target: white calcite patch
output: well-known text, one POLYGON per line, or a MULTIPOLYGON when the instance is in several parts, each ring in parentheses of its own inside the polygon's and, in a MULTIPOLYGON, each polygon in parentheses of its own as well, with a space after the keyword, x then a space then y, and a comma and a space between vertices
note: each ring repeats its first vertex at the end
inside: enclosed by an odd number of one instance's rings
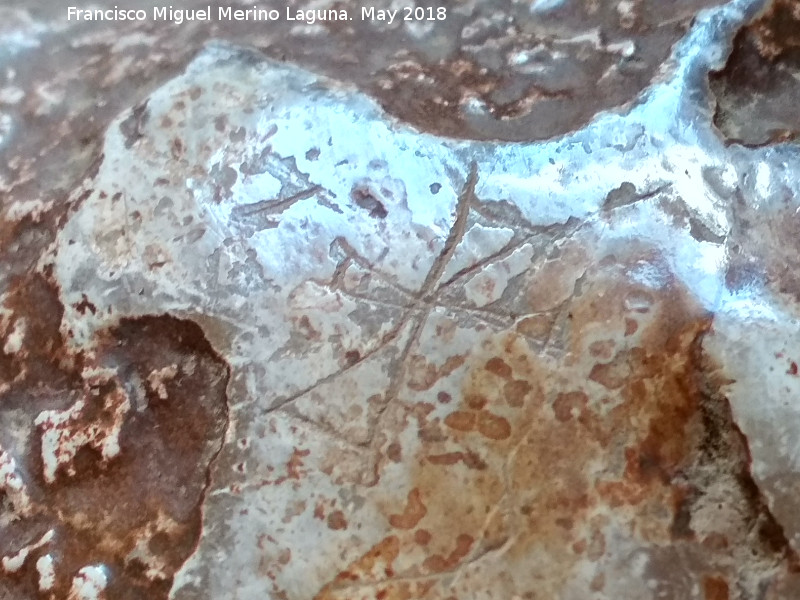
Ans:
POLYGON ((119 438, 123 419, 131 407, 127 394, 118 387, 104 396, 99 414, 106 418, 105 422, 86 416, 87 404, 99 402, 97 389, 90 386, 86 392, 89 398, 76 401, 72 406, 64 410, 43 411, 36 417, 35 422, 41 433, 41 452, 45 480, 49 483, 55 482, 58 470, 64 465, 67 475, 74 475, 75 471, 72 462, 78 451, 86 445, 98 450, 105 461, 115 458, 120 453, 119 438))
POLYGON ((6 335, 6 341, 3 347, 3 352, 6 354, 14 354, 20 350, 25 333, 25 323, 24 318, 13 322, 12 327, 12 331, 6 335))
POLYGON ((54 530, 49 530, 36 541, 22 548, 13 555, 9 556, 4 556, 0 562, 3 568, 6 573, 16 573, 22 569, 31 553, 49 544, 53 539, 55 535, 54 530))
POLYGON ((108 584, 108 579, 105 567, 101 566, 87 566, 80 569, 73 579, 71 588, 68 600, 104 600, 107 596, 103 593, 108 584))
POLYGON ((25 483, 17 468, 16 462, 12 456, 0 446, 0 489, 7 495, 11 502, 15 513, 21 516, 25 516, 29 514, 31 510, 31 504, 25 483))
POLYGON ((509 281, 514 277, 523 273, 530 265, 534 250, 530 244, 517 249, 509 256, 491 264, 471 278, 464 286, 468 301, 478 307, 483 307, 500 299, 505 291, 509 281))
POLYGON ((46 554, 46 555, 39 557, 36 562, 36 568, 39 578, 39 590, 43 592, 47 592, 55 586, 56 576, 54 562, 53 558, 51 554, 46 554))
POLYGON ((514 231, 508 228, 489 228, 479 224, 475 224, 465 233, 462 242, 457 248, 443 275, 443 280, 448 281, 457 273, 473 267, 490 256, 502 250, 513 239, 514 231))

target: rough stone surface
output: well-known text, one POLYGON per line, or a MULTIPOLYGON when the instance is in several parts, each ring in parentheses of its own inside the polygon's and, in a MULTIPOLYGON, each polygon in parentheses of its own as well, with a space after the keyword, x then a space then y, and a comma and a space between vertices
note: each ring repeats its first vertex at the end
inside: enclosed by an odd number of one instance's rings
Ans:
POLYGON ((65 25, 47 5, 4 4, 0 137, 0 599, 253 599, 298 600, 607 599, 790 600, 800 595, 800 472, 798 214, 799 153, 789 141, 794 116, 786 110, 795 41, 781 26, 796 3, 728 2, 537 2, 458 5, 442 28, 321 25, 264 33, 263 24, 159 26, 65 25), (754 68, 759 84, 741 81, 754 68))
POLYGON ((730 140, 754 146, 794 139, 800 132, 800 120, 795 109, 797 96, 800 91, 798 80, 800 69, 800 5, 794 0, 777 0, 768 4, 763 11, 736 34, 733 51, 724 68, 711 76, 711 84, 717 98, 715 123, 730 140))

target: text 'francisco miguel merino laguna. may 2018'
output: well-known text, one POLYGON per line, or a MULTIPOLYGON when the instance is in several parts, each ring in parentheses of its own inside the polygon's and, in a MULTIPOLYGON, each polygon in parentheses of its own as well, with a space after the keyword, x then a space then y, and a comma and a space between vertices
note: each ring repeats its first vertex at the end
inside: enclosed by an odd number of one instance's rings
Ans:
POLYGON ((362 8, 358 14, 352 15, 345 9, 324 9, 308 10, 294 9, 287 6, 283 10, 262 8, 239 9, 230 7, 213 7, 209 5, 203 8, 186 9, 169 6, 157 6, 150 10, 125 8, 117 6, 108 9, 84 8, 73 6, 67 7, 67 21, 144 21, 149 20, 179 24, 190 21, 258 21, 267 22, 286 21, 304 22, 310 24, 320 21, 347 21, 356 18, 363 20, 391 20, 385 13, 397 13, 397 11, 386 11, 368 7, 362 8))

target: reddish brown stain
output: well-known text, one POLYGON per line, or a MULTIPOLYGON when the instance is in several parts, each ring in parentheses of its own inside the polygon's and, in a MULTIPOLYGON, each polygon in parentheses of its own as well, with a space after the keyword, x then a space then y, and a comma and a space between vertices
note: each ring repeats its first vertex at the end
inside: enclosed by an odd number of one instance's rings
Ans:
POLYGON ((93 315, 96 314, 97 310, 95 305, 89 301, 86 295, 82 293, 82 300, 74 305, 74 307, 81 315, 85 315, 87 311, 91 312, 93 315))
MULTIPOLYGON (((574 570, 579 560, 595 562, 595 570, 584 583, 586 597, 608 588, 609 544, 620 535, 643 548, 670 548, 677 536, 688 546, 701 543, 693 533, 692 506, 699 493, 688 478, 711 433, 702 406, 707 399, 700 382, 714 367, 703 360, 699 345, 711 324, 705 312, 676 287, 657 292, 642 290, 618 277, 606 279, 601 272, 606 265, 582 279, 582 293, 562 309, 573 317, 552 334, 558 361, 535 351, 529 338, 512 331, 487 338, 468 361, 460 395, 452 397, 453 411, 440 421, 432 410, 419 420, 420 429, 438 426, 439 436, 427 435, 417 455, 404 458, 411 468, 409 489, 424 498, 425 514, 414 522, 415 531, 396 528, 401 569, 396 575, 417 582, 440 583, 435 574, 453 571, 490 551, 502 548, 502 562, 480 561, 481 579, 469 583, 490 596, 510 569, 526 569, 536 584, 509 588, 508 594, 526 597, 559 598, 568 582, 574 585, 574 570), (623 337, 631 313, 637 314, 637 338, 623 337), (481 461, 481 469, 471 468, 467 461, 470 453, 481 461), (598 330, 612 334, 600 346, 595 341, 598 330)), ((719 558, 721 564, 732 565, 734 547, 752 543, 723 522, 716 538, 706 529, 702 552, 719 558)), ((427 593, 392 582, 386 585, 390 598, 430 600, 464 592, 435 586, 427 593)), ((350 598, 354 590, 341 587, 335 600, 350 598)), ((388 495, 385 506, 397 507, 397 498, 388 495)), ((410 500, 403 511, 392 518, 405 519, 410 500)))
POLYGON ((452 452, 448 453, 436 455, 430 455, 426 458, 431 464, 442 465, 452 465, 457 463, 461 461, 463 457, 463 452, 452 452))
POLYGON ((635 319, 629 318, 625 320, 625 331, 624 336, 628 337, 636 333, 638 329, 638 323, 635 319))
POLYGON ((558 421, 564 422, 573 418, 573 413, 578 416, 588 403, 588 398, 585 393, 578 391, 561 393, 554 399, 553 408, 555 416, 558 421))
POLYGON ((170 149, 173 159, 178 160, 183 156, 184 152, 184 145, 182 141, 178 138, 173 138, 170 149))
POLYGON ((389 459, 394 462, 400 462, 402 459, 402 448, 400 444, 396 442, 392 442, 387 448, 386 454, 389 459))
POLYGON ((482 411, 477 414, 476 422, 476 426, 480 434, 489 439, 499 441, 508 439, 511 434, 511 426, 506 418, 493 414, 487 411, 482 411))
POLYGON ((286 466, 288 477, 291 479, 299 480, 303 475, 302 469, 304 465, 303 458, 309 456, 311 450, 299 450, 295 447, 291 456, 287 462, 286 466))
POLYGON ((475 410, 479 410, 484 408, 488 404, 488 400, 485 395, 477 394, 468 394, 464 399, 464 404, 469 408, 475 410))
POLYGON ((614 354, 615 342, 612 340, 600 340, 592 343, 589 347, 589 352, 592 357, 604 360, 608 360, 612 358, 614 354))
POLYGON ((361 359, 361 353, 357 350, 351 350, 346 352, 345 353, 345 365, 350 366, 357 364, 361 359))
POLYGON ((495 357, 486 362, 485 369, 488 371, 503 378, 510 378, 512 374, 512 368, 501 358, 495 357))
POLYGON ((596 364, 589 375, 589 379, 598 383, 610 390, 616 390, 622 387, 628 379, 631 374, 630 366, 628 360, 629 352, 621 352, 615 356, 610 363, 596 364))
POLYGON ((292 553, 290 549, 286 548, 280 551, 278 555, 277 560, 278 564, 284 566, 290 563, 292 558, 292 553))
POLYGON ((400 553, 400 539, 396 536, 388 536, 376 544, 361 557, 352 563, 344 570, 330 583, 322 588, 314 598, 314 600, 329 600, 342 597, 337 594, 337 588, 350 582, 362 582, 379 581, 392 576, 394 572, 393 565, 400 553))
POLYGON ((547 338, 553 325, 554 317, 550 315, 537 315, 539 316, 527 317, 519 322, 516 327, 517 332, 532 339, 543 340, 547 338))
POLYGON ((560 518, 556 518, 554 522, 557 526, 561 527, 568 530, 572 529, 574 525, 573 519, 566 517, 562 517, 560 518))
POLYGON ((23 388, 44 385, 53 380, 51 387, 77 387, 80 383, 77 373, 82 356, 69 356, 66 352, 60 326, 64 311, 60 301, 57 288, 43 275, 37 273, 11 279, 5 305, 12 315, 5 332, 0 331, 3 336, 3 344, 0 348, 0 382, 19 385, 23 388), (24 342, 18 352, 12 355, 5 354, 3 350, 7 336, 16 324, 24 322, 24 342), (75 369, 70 369, 68 364, 62 365, 73 361, 75 369))
POLYGON ((423 546, 427 545, 430 541, 432 536, 429 532, 423 529, 420 529, 415 532, 414 537, 416 543, 423 546))
POLYGON ((475 413, 463 411, 457 411, 449 414, 444 420, 445 425, 453 429, 464 432, 472 431, 475 427, 476 423, 476 417, 475 413))
POLYGON ((435 573, 440 573, 453 569, 469 553, 475 541, 473 537, 467 534, 460 534, 455 541, 455 547, 451 553, 445 557, 437 554, 428 557, 423 563, 423 567, 429 571, 435 573))
POLYGON ((728 583, 723 578, 719 577, 708 576, 703 580, 704 600, 729 600, 730 596, 729 587, 728 583))
POLYGON ((572 544, 571 548, 573 552, 577 555, 581 555, 586 551, 587 543, 586 539, 580 539, 572 544))
POLYGON ((475 452, 469 451, 464 452, 460 451, 434 455, 427 456, 427 460, 430 464, 446 466, 453 465, 462 462, 467 468, 481 470, 487 468, 487 464, 475 452))
POLYGON ((596 592, 600 592, 604 589, 605 585, 605 574, 601 572, 596 575, 592 580, 590 584, 590 590, 596 592))
POLYGON ((523 406, 525 398, 528 394, 532 392, 534 388, 529 382, 522 380, 514 380, 506 383, 503 388, 503 394, 508 404, 513 407, 518 408, 523 406))
POLYGON ((433 364, 426 361, 424 357, 417 355, 411 359, 411 363, 409 369, 409 380, 407 384, 410 389, 417 391, 425 391, 431 389, 439 380, 449 375, 455 370, 464 364, 465 359, 464 356, 452 356, 447 358, 441 367, 437 367, 433 364))
POLYGON ((422 501, 419 489, 415 488, 408 494, 407 504, 402 514, 394 514, 389 517, 389 522, 394 528, 401 529, 413 529, 426 514, 427 510, 422 501))
POLYGON ((347 528, 348 522, 345 517, 343 511, 337 510, 329 514, 327 521, 328 527, 333 530, 343 530, 347 528))
MULTIPOLYGON (((578 551, 595 562, 606 554, 603 519, 590 516, 597 505, 620 505, 635 498, 635 510, 651 511, 662 504, 666 519, 648 525, 653 535, 670 540, 672 495, 660 476, 640 483, 639 456, 656 444, 651 420, 663 418, 661 405, 674 401, 675 390, 661 390, 661 380, 683 375, 692 340, 708 324, 670 315, 665 317, 666 337, 661 331, 644 351, 620 358, 632 374, 618 389, 613 408, 600 413, 600 406, 582 389, 553 393, 552 366, 540 367, 523 338, 512 334, 499 337, 489 358, 470 373, 462 393, 462 408, 444 418, 448 439, 431 442, 414 480, 416 489, 425 491, 427 514, 418 524, 431 534, 420 566, 431 573, 454 568, 459 560, 452 547, 453 533, 472 538, 472 546, 500 547, 512 536, 515 541, 504 555, 507 565, 525 559, 533 546, 549 558, 542 575, 547 587, 536 592, 557 598, 560 582, 566 581, 578 551), (618 475, 596 485, 584 469, 608 448, 618 447, 622 441, 635 450, 619 466, 618 475), (468 432, 486 434, 484 470, 468 469, 459 457, 476 438, 468 432), (505 477, 501 474, 507 459, 505 453, 494 449, 493 443, 508 439, 515 449, 505 477), (523 382, 513 403, 506 400, 508 385, 516 381, 523 382), (618 500, 603 486, 614 484, 622 486, 623 499, 618 500), (497 371, 514 374, 516 378, 498 386, 497 371), (652 359, 667 348, 673 357, 658 362, 652 359), (671 335, 681 341, 666 344, 671 335), (499 507, 496 517, 486 517, 499 507), (486 398, 477 404, 472 398, 486 398)), ((589 313, 583 311, 592 296, 586 293, 586 303, 573 309, 576 332, 585 326, 578 320, 606 322, 614 316, 591 307, 589 313)), ((669 452, 654 459, 664 463, 660 469, 670 468, 669 452)), ((573 338, 575 350, 588 357, 590 351, 573 338)), ((666 429, 685 427, 678 414, 678 421, 666 429)), ((681 316, 691 312, 681 307, 674 312, 681 316)), ((624 305, 625 295, 620 293, 619 307, 624 305)), ((620 333, 624 330, 624 318, 619 319, 620 333)))

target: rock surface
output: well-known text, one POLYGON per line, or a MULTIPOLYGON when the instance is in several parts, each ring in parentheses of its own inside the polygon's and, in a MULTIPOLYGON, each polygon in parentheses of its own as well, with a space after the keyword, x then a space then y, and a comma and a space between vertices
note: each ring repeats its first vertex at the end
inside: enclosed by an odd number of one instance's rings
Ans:
POLYGON ((264 31, 264 24, 164 26, 67 25, 45 5, 4 4, 0 140, 0 599, 259 599, 292 600, 609 599, 789 600, 800 595, 800 446, 798 187, 800 162, 787 103, 796 44, 771 15, 797 11, 794 2, 690 2, 546 2, 460 6, 442 27, 321 26, 264 31), (743 81, 754 60, 758 77, 743 81))

